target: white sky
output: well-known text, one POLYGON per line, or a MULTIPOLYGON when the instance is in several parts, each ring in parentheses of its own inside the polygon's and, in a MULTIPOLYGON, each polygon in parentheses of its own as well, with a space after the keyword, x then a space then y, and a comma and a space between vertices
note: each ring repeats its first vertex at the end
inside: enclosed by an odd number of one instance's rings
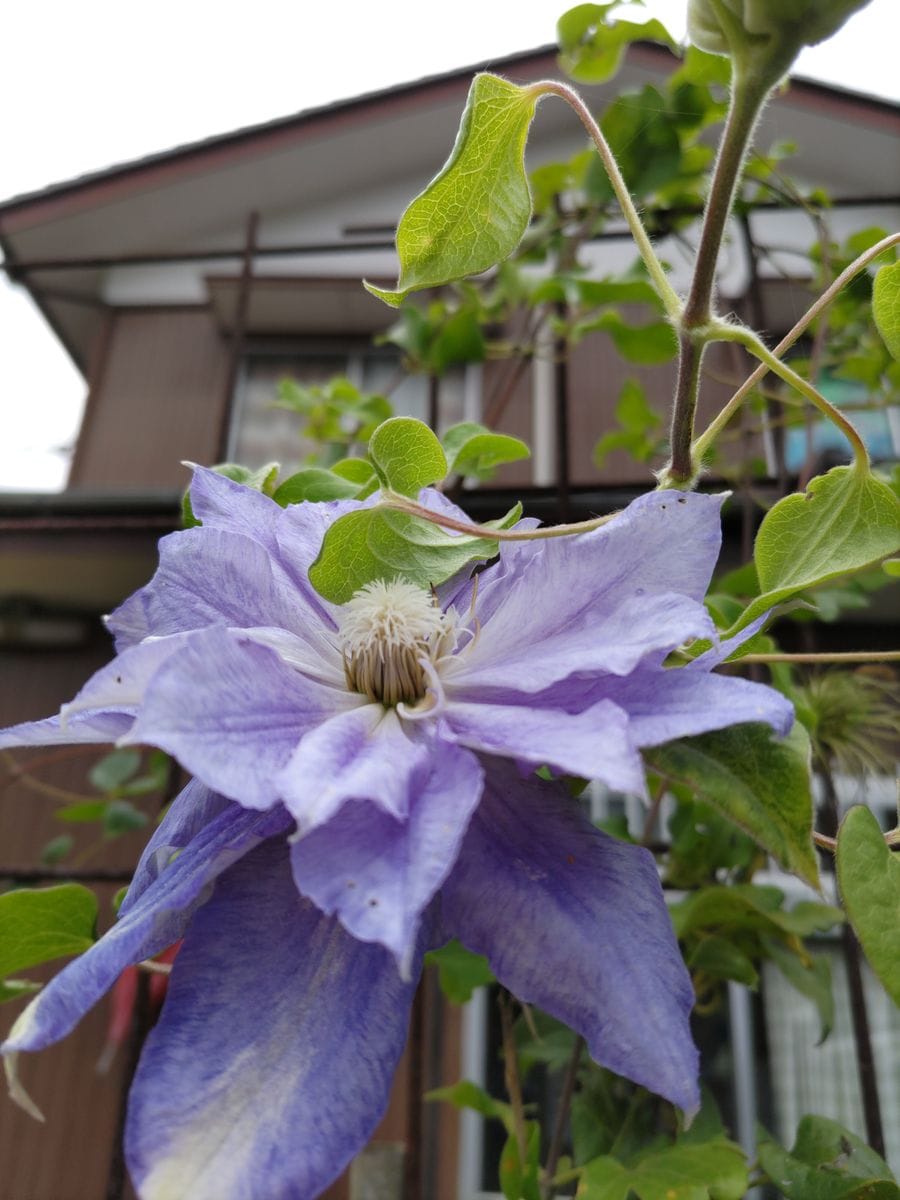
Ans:
MULTIPOLYGON (((0 163, 0 199, 204 137, 382 87, 554 42, 556 17, 568 6, 567 0, 520 0, 516 2, 395 0, 343 0, 339 3, 277 0, 159 0, 154 4, 123 4, 121 0, 34 0, 11 6, 4 19, 5 50, 0 82, 0 109, 5 115, 0 163)), ((76 434, 84 402, 84 383, 22 289, 12 288, 0 277, 0 490, 54 491, 65 485, 66 453, 76 434)), ((896 63, 900 16, 899 0, 872 0, 833 41, 806 52, 795 69, 800 74, 900 101, 900 75, 896 63)), ((683 35, 685 0, 647 0, 647 12, 662 18, 677 37, 683 35)))

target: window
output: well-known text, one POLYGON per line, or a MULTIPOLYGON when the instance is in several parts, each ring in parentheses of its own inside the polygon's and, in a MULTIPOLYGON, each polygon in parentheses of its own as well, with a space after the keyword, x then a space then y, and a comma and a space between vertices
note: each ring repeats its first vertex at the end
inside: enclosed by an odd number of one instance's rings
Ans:
MULTIPOLYGON (((403 368, 401 354, 396 348, 338 342, 251 348, 244 361, 234 402, 228 458, 254 468, 275 460, 281 463, 286 473, 299 468, 315 447, 298 439, 299 418, 292 412, 275 406, 280 381, 289 378, 301 384, 324 383, 335 376, 345 376, 362 391, 379 393, 389 398, 396 414, 429 420, 429 381, 425 376, 408 374, 403 368)), ((438 430, 462 420, 480 419, 480 367, 451 370, 437 383, 438 430)))

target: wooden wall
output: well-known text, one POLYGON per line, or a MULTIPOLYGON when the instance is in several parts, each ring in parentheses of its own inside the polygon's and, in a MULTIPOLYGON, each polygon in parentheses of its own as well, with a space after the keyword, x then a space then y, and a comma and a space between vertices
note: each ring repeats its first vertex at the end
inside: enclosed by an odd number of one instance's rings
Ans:
POLYGON ((119 309, 110 315, 105 345, 97 355, 97 366, 71 471, 69 488, 118 491, 179 488, 187 482, 182 459, 207 464, 217 461, 224 417, 230 351, 205 309, 119 309))

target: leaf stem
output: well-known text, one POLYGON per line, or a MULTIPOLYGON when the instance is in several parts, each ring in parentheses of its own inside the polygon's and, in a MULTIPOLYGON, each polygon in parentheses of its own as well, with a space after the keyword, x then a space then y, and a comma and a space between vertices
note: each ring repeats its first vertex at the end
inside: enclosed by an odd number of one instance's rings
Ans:
POLYGON ((544 1200, 551 1200, 555 1190, 555 1175, 562 1149, 581 1058, 585 1045, 584 1039, 580 1036, 576 1036, 571 1055, 567 1065, 546 1164, 543 1190, 544 1200))
MULTIPOLYGON (((781 358, 799 338, 809 326, 836 297, 847 284, 881 254, 900 242, 900 231, 885 237, 858 257, 843 270, 771 352, 774 358, 781 358)), ((764 361, 742 384, 699 438, 694 442, 693 453, 696 461, 700 461, 717 437, 734 416, 747 396, 769 371, 770 367, 764 361)))
POLYGON ((619 511, 585 521, 544 527, 531 530, 504 530, 462 521, 427 508, 401 495, 384 490, 380 506, 404 512, 444 528, 469 536, 498 541, 528 541, 580 534, 602 527, 619 515, 619 511))
POLYGON ((732 661, 736 663, 827 663, 833 664, 900 661, 900 651, 859 651, 857 652, 811 653, 748 653, 732 661))
POLYGON ((541 80, 529 86, 528 92, 539 97, 552 94, 566 101, 575 112, 593 142, 602 161, 631 233, 651 279, 663 303, 666 313, 673 322, 679 320, 682 312, 682 301, 669 282, 664 268, 656 254, 649 236, 641 220, 612 150, 603 133, 581 96, 569 85, 557 80, 541 80))
POLYGON ((817 408, 835 425, 841 430, 852 446, 856 468, 867 474, 870 467, 868 451, 863 440, 853 424, 841 411, 834 406, 808 381, 779 359, 751 329, 721 321, 715 323, 716 339, 740 343, 762 362, 767 368, 799 392, 817 408))
POLYGON ((512 995, 504 989, 499 993, 498 1000, 501 1022, 505 1083, 512 1110, 514 1131, 519 1154, 520 1163, 524 1166, 527 1154, 527 1142, 525 1125, 524 1106, 518 1067, 517 1049, 513 1031, 512 1008, 512 995))

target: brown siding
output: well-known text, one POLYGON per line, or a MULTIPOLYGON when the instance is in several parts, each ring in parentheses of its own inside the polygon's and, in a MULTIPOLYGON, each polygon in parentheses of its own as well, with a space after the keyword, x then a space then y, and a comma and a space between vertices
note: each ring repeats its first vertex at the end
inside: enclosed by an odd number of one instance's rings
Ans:
MULTIPOLYGON (((105 1196, 119 1116, 127 1054, 122 1047, 109 1073, 100 1075, 94 1070, 103 1046, 109 1008, 102 1000, 66 1040, 40 1054, 20 1056, 20 1073, 25 1086, 47 1119, 41 1125, 2 1096, 0 1103, 0 1200, 90 1200, 105 1196)), ((9 784, 9 763, 26 764, 49 758, 34 773, 44 783, 75 791, 87 790, 85 776, 92 760, 106 748, 52 747, 12 752, 0 761, 0 888, 3 868, 30 868, 38 863, 42 845, 65 830, 77 835, 73 858, 97 840, 96 827, 66 827, 52 817, 59 799, 40 793, 23 783, 9 784)), ((68 652, 3 652, 0 656, 0 726, 48 715, 75 693, 89 674, 111 657, 110 639, 101 633, 90 645, 68 652)), ((133 833, 110 843, 81 864, 86 867, 131 869, 146 836, 133 833)), ((112 923, 111 899, 118 887, 114 883, 97 887, 100 929, 112 923)), ((0 1036, 4 1036, 24 1005, 15 1001, 0 1008, 0 1036)), ((26 973, 29 978, 47 981, 61 968, 62 961, 26 973)))
MULTIPOLYGON (((639 366, 622 358, 613 348, 606 334, 590 335, 573 348, 569 359, 568 379, 570 482, 579 485, 653 485, 652 471, 664 464, 662 456, 647 465, 637 462, 624 451, 611 451, 599 469, 593 461, 594 447, 603 435, 618 428, 614 411, 622 388, 627 379, 635 379, 644 388, 649 405, 660 415, 659 438, 667 437, 676 370, 675 361, 655 366, 639 366)), ((511 361, 485 363, 483 393, 486 416, 499 396, 507 400, 495 428, 518 437, 532 446, 532 374, 530 365, 515 373, 511 361), (511 389, 505 383, 514 380, 511 389)), ((712 345, 706 353, 696 429, 700 433, 754 366, 741 349, 723 344, 712 345)), ((526 460, 498 470, 494 484, 510 487, 528 484, 532 479, 532 464, 526 460)), ((726 439, 720 444, 724 462, 734 461, 738 450, 726 439)), ((762 451, 758 436, 752 441, 749 453, 757 455, 762 451)))
POLYGON ((85 419, 74 458, 70 480, 70 488, 132 490, 182 487, 187 480, 181 460, 213 463, 219 456, 220 435, 225 414, 225 390, 228 367, 228 348, 205 310, 122 311, 114 315, 106 355, 91 388, 85 419))

